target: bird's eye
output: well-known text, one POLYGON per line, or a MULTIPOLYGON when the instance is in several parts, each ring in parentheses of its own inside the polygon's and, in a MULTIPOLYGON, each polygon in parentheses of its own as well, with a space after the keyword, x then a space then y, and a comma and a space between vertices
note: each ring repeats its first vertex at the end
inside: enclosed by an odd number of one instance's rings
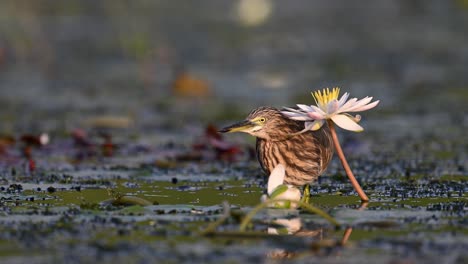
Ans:
POLYGON ((264 123, 266 120, 266 118, 263 118, 263 117, 259 119, 259 122, 264 123))

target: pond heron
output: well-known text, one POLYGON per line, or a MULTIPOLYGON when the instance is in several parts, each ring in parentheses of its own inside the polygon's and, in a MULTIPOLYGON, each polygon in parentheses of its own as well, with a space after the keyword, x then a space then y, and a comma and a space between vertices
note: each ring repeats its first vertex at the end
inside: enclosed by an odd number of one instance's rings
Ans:
POLYGON ((282 114, 279 110, 272 107, 260 107, 252 111, 245 120, 224 128, 219 132, 245 132, 257 138, 256 145, 257 158, 263 170, 269 175, 271 171, 275 168, 277 164, 283 164, 285 168, 285 174, 284 183, 295 186, 306 186, 308 193, 308 187, 310 183, 316 180, 324 172, 332 158, 334 147, 332 138, 328 126, 324 126, 320 129, 316 131, 308 131, 300 133, 304 128, 304 122, 300 121, 292 120, 282 114))

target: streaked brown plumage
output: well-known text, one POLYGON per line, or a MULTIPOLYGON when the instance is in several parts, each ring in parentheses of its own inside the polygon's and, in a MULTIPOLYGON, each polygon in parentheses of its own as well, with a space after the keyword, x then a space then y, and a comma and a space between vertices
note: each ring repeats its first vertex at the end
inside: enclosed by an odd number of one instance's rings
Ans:
POLYGON ((245 132, 257 137, 257 142, 256 146, 258 159, 263 170, 269 175, 276 165, 280 163, 286 167, 285 183, 296 186, 302 186, 310 183, 316 180, 323 172, 327 167, 333 155, 333 143, 328 126, 324 126, 317 131, 310 131, 292 135, 304 129, 304 122, 292 120, 283 115, 280 111, 272 107, 259 107, 251 112, 245 120, 222 129, 221 132, 245 132))

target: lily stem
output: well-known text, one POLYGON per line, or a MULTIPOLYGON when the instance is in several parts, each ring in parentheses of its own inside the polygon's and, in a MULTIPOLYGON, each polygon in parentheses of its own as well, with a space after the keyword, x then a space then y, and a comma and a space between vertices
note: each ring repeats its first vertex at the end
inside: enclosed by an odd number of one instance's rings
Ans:
POLYGON ((328 119, 328 125, 330 129, 335 148, 339 158, 352 185, 356 191, 363 202, 365 202, 369 201, 369 199, 362 189, 360 185, 353 174, 345 157, 338 139, 336 132, 336 130, 332 121, 328 119))

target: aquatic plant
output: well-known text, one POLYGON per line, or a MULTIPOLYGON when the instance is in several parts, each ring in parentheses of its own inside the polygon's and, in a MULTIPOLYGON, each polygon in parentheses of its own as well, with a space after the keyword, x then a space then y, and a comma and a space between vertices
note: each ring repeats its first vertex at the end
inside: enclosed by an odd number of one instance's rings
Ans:
POLYGON ((345 157, 336 133, 334 124, 346 130, 357 132, 363 131, 363 129, 358 123, 361 119, 360 115, 353 116, 348 113, 365 111, 375 107, 379 102, 379 100, 372 102, 373 97, 366 97, 362 99, 353 98, 348 100, 349 93, 346 93, 338 100, 340 89, 336 87, 331 90, 328 87, 320 91, 311 92, 316 104, 312 105, 297 104, 299 109, 287 108, 281 112, 292 120, 305 121, 303 130, 297 133, 302 133, 310 130, 315 131, 321 128, 327 121, 337 153, 349 179, 360 197, 362 201, 368 201, 369 199, 360 186, 353 174, 345 157))

